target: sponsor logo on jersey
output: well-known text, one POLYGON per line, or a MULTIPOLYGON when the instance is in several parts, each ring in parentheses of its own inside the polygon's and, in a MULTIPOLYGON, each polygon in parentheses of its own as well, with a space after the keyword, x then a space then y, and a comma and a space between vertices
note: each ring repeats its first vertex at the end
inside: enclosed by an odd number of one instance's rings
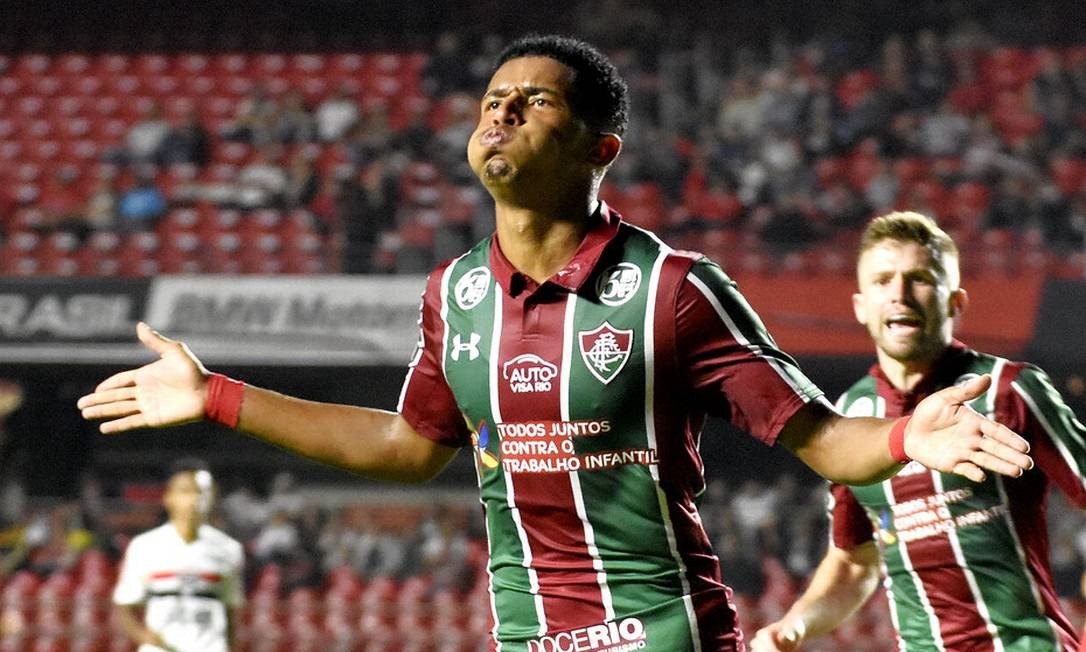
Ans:
POLYGON ((631 263, 623 262, 604 270, 597 279, 596 289, 601 302, 609 306, 618 306, 627 302, 639 289, 642 277, 640 268, 631 263))
POLYGON ((644 626, 640 619, 631 617, 616 623, 612 621, 557 633, 528 641, 528 652, 624 652, 647 649, 647 638, 644 626))
POLYGON ((469 310, 480 304, 485 298, 490 288, 491 282, 491 273, 487 267, 480 266, 470 270, 457 281, 454 290, 455 301, 461 309, 469 310))
POLYGON ((580 351, 586 365, 591 373, 602 383, 607 384, 617 376, 628 360, 633 339, 633 331, 616 329, 607 322, 591 331, 581 331, 578 335, 580 351))
POLYGON ((484 419, 471 434, 471 440, 476 452, 477 457, 481 467, 488 469, 494 469, 498 467, 499 463, 498 459, 490 452, 486 449, 489 443, 489 429, 484 419))
POLYGON ((510 389, 515 393, 530 393, 551 391, 552 383, 558 372, 557 366, 536 355, 528 352, 517 356, 503 364, 503 377, 508 381, 510 389))
POLYGON ((478 333, 472 332, 465 343, 460 333, 455 334, 452 342, 453 346, 451 353, 451 358, 455 361, 459 361, 462 354, 466 352, 469 362, 478 358, 480 353, 478 348, 478 344, 482 337, 478 333))

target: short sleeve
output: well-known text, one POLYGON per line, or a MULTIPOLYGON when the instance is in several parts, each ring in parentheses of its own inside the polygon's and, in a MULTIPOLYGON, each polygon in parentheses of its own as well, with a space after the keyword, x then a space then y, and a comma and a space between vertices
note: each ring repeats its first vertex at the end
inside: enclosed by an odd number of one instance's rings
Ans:
POLYGON ((703 258, 693 264, 678 290, 676 301, 676 333, 681 364, 688 374, 690 383, 700 405, 707 413, 727 419, 768 445, 772 445, 785 424, 803 405, 822 396, 822 391, 802 373, 794 359, 779 349, 757 315, 738 290, 737 285, 716 265, 703 258))
POLYGON ((1001 413, 996 415, 999 421, 1018 431, 1031 445, 1031 453, 1039 469, 1078 507, 1086 507, 1086 485, 1083 480, 1086 469, 1086 429, 1066 403, 1045 372, 1033 365, 1024 365, 1010 383, 1012 391, 1001 394, 1007 397, 997 408, 1001 413))
POLYGON ((873 540, 873 530, 871 521, 851 490, 846 486, 838 484, 831 484, 829 489, 828 508, 831 527, 830 526, 831 543, 836 547, 843 550, 851 550, 873 540))
POLYGON ((441 362, 444 354, 444 331, 441 316, 441 289, 446 271, 451 262, 432 272, 423 295, 419 321, 420 331, 417 347, 410 363, 401 393, 398 410, 403 418, 421 435, 439 444, 454 447, 464 446, 470 444, 470 432, 445 377, 441 362))
POLYGON ((146 572, 144 565, 146 556, 143 552, 142 540, 137 536, 129 544, 126 550, 121 564, 117 582, 114 588, 112 599, 115 604, 128 605, 143 603, 147 599, 146 572))

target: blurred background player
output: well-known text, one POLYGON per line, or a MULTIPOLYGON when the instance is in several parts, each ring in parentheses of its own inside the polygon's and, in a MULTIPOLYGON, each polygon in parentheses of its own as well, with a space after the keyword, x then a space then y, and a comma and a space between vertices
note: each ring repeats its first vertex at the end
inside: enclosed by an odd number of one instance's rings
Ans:
POLYGON ((969 300, 961 286, 957 245, 932 220, 920 214, 900 212, 873 219, 862 236, 857 271, 859 290, 853 297, 855 316, 875 341, 878 363, 840 398, 838 408, 848 416, 897 416, 909 414, 918 402, 932 392, 988 373, 995 379, 990 389, 970 405, 1028 438, 1038 466, 1017 479, 990 476, 981 484, 909 464, 891 479, 865 487, 831 486, 832 542, 807 589, 784 617, 759 631, 751 645, 756 652, 796 649, 803 640, 828 632, 864 604, 877 587, 881 564, 894 624, 904 650, 1075 650, 1075 630, 1060 608, 1050 569, 1045 508, 1049 486, 1055 483, 1076 506, 1086 506, 1082 469, 1086 461, 1086 432, 1043 371, 1034 366, 977 352, 952 337, 954 319, 963 313, 969 300))
POLYGON ((171 465, 163 500, 168 516, 167 522, 132 539, 125 553, 113 598, 117 620, 128 636, 139 645, 139 651, 168 650, 179 652, 223 652, 233 649, 234 611, 243 601, 244 552, 240 543, 206 523, 212 505, 214 489, 213 480, 205 462, 187 457, 171 465), (143 618, 137 613, 142 604, 143 618))

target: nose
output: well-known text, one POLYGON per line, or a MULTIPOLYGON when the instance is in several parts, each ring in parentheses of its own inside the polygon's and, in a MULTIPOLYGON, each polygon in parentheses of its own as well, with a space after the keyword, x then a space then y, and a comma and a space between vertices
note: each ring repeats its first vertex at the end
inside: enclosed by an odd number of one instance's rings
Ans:
POLYGON ((513 92, 501 99, 499 106, 493 114, 493 124, 503 124, 513 126, 518 125, 523 123, 523 97, 518 93, 513 92))
POLYGON ((899 301, 904 301, 909 293, 909 282, 900 275, 896 275, 891 280, 889 284, 889 291, 892 298, 899 301))

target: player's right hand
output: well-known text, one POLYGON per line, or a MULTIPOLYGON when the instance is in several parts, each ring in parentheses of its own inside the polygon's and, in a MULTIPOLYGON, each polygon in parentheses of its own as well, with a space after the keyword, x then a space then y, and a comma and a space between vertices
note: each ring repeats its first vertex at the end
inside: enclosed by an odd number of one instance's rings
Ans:
POLYGON ((159 359, 144 366, 115 374, 98 385, 94 392, 80 398, 77 405, 85 419, 106 419, 100 426, 101 433, 117 433, 139 428, 172 426, 198 420, 204 418, 208 372, 185 344, 166 338, 141 321, 137 326, 137 335, 145 346, 159 355, 159 359))
POLYGON ((799 649, 803 637, 794 624, 787 620, 779 620, 765 626, 757 631, 749 646, 750 652, 791 652, 799 649))

